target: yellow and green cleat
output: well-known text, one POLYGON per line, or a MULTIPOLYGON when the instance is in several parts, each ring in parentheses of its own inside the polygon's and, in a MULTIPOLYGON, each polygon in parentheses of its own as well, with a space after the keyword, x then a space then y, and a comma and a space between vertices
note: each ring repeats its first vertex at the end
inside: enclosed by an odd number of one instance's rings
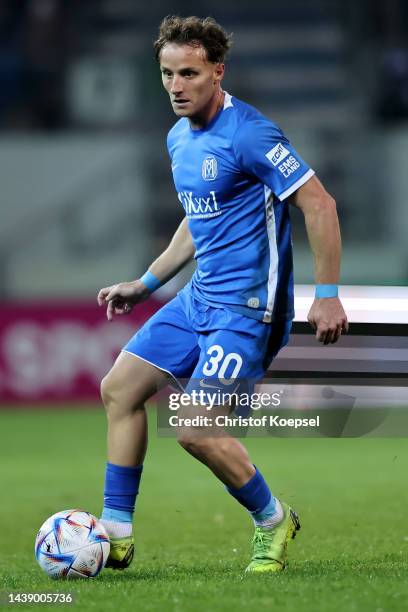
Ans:
POLYGON ((286 504, 281 501, 284 516, 281 522, 273 528, 269 529, 261 527, 256 527, 252 543, 253 547, 253 552, 251 561, 245 571, 249 573, 270 573, 282 571, 286 567, 287 548, 288 542, 295 538, 297 532, 300 528, 300 524, 298 516, 295 511, 286 504))
POLYGON ((134 540, 132 535, 128 537, 116 538, 110 537, 110 552, 105 567, 115 569, 125 569, 131 564, 134 554, 134 540))

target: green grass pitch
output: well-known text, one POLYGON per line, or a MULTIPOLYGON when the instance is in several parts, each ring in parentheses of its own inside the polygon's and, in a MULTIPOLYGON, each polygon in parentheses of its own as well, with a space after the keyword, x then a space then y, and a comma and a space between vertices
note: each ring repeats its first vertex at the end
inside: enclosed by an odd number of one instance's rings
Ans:
MULTIPOLYGON (((208 470, 185 453, 172 438, 157 438, 154 417, 151 421, 150 445, 135 516, 136 555, 132 568, 121 573, 106 569, 97 579, 81 582, 53 582, 44 575, 34 559, 33 548, 36 531, 44 520, 54 512, 72 507, 82 507, 98 516, 101 509, 105 455, 105 419, 103 410, 84 409, 0 411, 0 525, 0 592, 72 592, 77 600, 72 609, 130 611, 257 611, 264 610, 326 612, 334 611, 385 612, 405 610, 408 602, 407 444, 405 439, 302 439, 258 438, 245 441, 253 461, 260 467, 275 493, 294 506, 300 516, 302 528, 289 550, 289 567, 283 574, 270 576, 244 576, 243 571, 248 561, 252 526, 248 514, 227 494, 208 470)), ((47 610, 61 610, 64 606, 47 605, 47 610)), ((33 604, 18 609, 33 609, 45 606, 33 604)))

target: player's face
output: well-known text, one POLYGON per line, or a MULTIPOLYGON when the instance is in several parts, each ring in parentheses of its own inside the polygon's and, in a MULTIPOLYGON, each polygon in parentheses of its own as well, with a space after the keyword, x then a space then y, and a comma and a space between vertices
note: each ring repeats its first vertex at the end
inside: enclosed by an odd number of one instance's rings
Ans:
POLYGON ((169 95, 174 112, 181 117, 189 117, 194 123, 194 119, 204 123, 209 120, 216 109, 220 95, 220 83, 224 74, 224 65, 220 63, 214 64, 207 60, 205 50, 200 46, 183 45, 168 43, 163 46, 160 57, 160 64, 163 84, 169 95))

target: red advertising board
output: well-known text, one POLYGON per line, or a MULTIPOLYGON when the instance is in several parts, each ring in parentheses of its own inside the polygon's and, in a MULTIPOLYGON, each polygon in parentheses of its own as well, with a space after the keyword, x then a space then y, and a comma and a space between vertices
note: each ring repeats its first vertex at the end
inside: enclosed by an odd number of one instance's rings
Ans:
POLYGON ((55 401, 64 402, 98 400, 100 381, 110 368, 123 345, 162 304, 152 299, 135 308, 131 315, 116 317, 114 321, 108 322, 105 315, 105 310, 89 302, 59 302, 9 303, 0 305, 0 406, 16 402, 28 404, 55 401))

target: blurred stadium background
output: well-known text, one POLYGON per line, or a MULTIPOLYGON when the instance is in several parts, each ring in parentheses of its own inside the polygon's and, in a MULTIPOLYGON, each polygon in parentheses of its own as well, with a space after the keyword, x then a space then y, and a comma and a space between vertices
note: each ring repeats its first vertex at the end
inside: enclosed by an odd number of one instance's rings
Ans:
MULTIPOLYGON (((235 43, 227 65, 225 90, 253 104, 279 124, 337 199, 344 244, 342 283, 364 285, 405 285, 408 274, 408 215, 406 211, 408 139, 408 8, 405 0, 293 0, 289 3, 266 0, 196 1, 194 6, 183 0, 142 3, 129 0, 0 0, 0 173, 1 197, 0 250, 0 401, 60 399, 95 398, 98 382, 123 342, 159 303, 152 302, 128 319, 108 325, 94 303, 99 287, 136 277, 163 250, 183 214, 174 191, 165 143, 166 132, 175 119, 163 89, 151 46, 161 18, 168 13, 212 15, 234 34, 235 43)), ((313 283, 312 264, 301 215, 293 211, 296 283, 313 283)), ((166 300, 188 276, 187 272, 158 293, 158 300, 166 300)))

